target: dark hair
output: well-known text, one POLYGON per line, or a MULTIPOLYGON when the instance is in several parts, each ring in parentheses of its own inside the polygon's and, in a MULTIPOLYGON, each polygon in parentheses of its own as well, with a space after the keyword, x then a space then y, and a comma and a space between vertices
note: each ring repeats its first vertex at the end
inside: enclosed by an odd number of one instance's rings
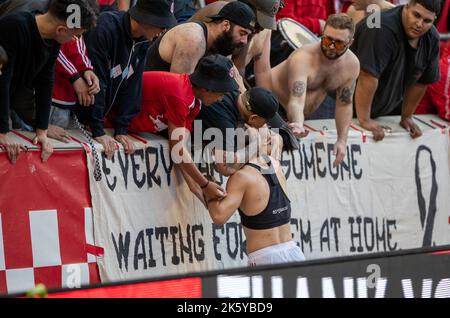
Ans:
POLYGON ((8 62, 8 57, 6 51, 2 48, 4 47, 0 46, 0 65, 4 65, 3 66, 8 62))
POLYGON ((75 5, 79 9, 80 15, 80 28, 88 30, 95 26, 97 19, 98 12, 92 0, 51 0, 49 7, 48 13, 57 19, 61 21, 67 22, 68 19, 70 19, 74 12, 74 11, 69 8, 70 5, 75 5))
POLYGON ((328 26, 332 27, 333 28, 343 30, 347 29, 350 33, 350 37, 353 37, 355 30, 355 26, 352 19, 346 14, 332 14, 327 19, 325 24, 324 29, 328 26))
POLYGON ((438 16, 441 10, 441 0, 410 0, 409 3, 410 4, 412 5, 419 4, 421 5, 428 10, 436 14, 436 16, 438 16))

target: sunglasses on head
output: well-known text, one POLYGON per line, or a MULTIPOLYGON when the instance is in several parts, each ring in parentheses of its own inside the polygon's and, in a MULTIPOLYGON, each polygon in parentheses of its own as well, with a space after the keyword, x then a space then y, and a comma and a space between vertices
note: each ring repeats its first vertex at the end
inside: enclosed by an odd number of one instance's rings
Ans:
POLYGON ((348 42, 345 42, 340 40, 336 40, 329 37, 325 35, 324 34, 321 38, 322 44, 327 47, 331 47, 332 43, 337 50, 341 50, 345 48, 347 46, 348 42))

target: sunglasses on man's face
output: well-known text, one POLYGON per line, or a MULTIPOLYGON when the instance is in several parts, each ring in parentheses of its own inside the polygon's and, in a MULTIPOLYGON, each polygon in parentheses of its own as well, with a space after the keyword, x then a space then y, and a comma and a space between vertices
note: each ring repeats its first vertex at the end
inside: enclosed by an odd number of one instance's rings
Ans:
POLYGON ((329 37, 325 35, 323 35, 321 39, 323 45, 327 47, 331 47, 332 43, 336 49, 339 50, 343 50, 348 44, 348 42, 345 42, 340 40, 336 40, 329 37))

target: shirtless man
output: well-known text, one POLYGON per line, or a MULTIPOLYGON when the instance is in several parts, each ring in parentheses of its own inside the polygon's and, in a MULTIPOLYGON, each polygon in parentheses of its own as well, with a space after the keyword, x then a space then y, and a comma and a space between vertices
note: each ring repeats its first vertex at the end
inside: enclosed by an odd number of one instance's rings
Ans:
MULTIPOLYGON (((348 49, 353 40, 354 24, 349 16, 342 14, 333 14, 327 20, 321 42, 303 46, 292 53, 288 59, 271 70, 270 74, 263 74, 266 80, 264 86, 272 90, 286 110, 289 126, 297 137, 304 137, 308 133, 303 126, 305 116, 312 114, 324 100, 328 93, 336 93, 336 125, 338 138, 334 148, 335 159, 334 166, 338 165, 344 158, 348 130, 352 117, 352 101, 355 82, 359 73, 359 62, 356 56, 348 49)), ((256 78, 262 74, 255 74, 256 78)))
POLYGON ((355 25, 365 17, 373 13, 372 7, 368 7, 375 5, 376 11, 383 11, 388 10, 395 7, 395 5, 388 1, 384 0, 350 0, 353 4, 348 8, 347 13, 352 19, 355 25))
MULTIPOLYGON (((252 159, 239 170, 234 173, 233 164, 223 163, 216 163, 217 170, 222 174, 229 177, 226 188, 227 196, 222 200, 212 199, 207 200, 207 207, 214 224, 224 224, 238 208, 246 239, 246 248, 248 255, 248 266, 304 261, 305 259, 302 251, 292 240, 290 223, 291 211, 290 201, 286 194, 287 189, 286 181, 279 162, 270 157, 259 155, 252 159)), ((255 131, 252 136, 259 135, 255 131)))
MULTIPOLYGON (((258 63, 259 68, 258 72, 262 72, 270 70, 270 58, 271 36, 271 31, 277 29, 276 19, 275 17, 281 6, 280 0, 240 0, 248 5, 252 8, 256 15, 257 21, 254 34, 250 37, 246 46, 233 53, 233 61, 242 76, 244 76, 246 65, 254 58, 259 60, 263 55, 265 58, 264 63, 258 63)), ((195 15, 190 18, 190 21, 199 21, 208 22, 209 20, 208 15, 217 14, 229 1, 216 1, 199 10, 195 15)))
POLYGON ((179 25, 171 29, 150 46, 147 56, 147 63, 146 70, 153 71, 166 71, 176 73, 184 73, 191 74, 194 70, 199 60, 204 56, 208 54, 220 54, 226 56, 232 54, 236 48, 244 47, 247 43, 248 37, 254 30, 256 23, 256 17, 252 10, 245 4, 241 2, 231 2, 222 8, 218 14, 210 17, 210 22, 204 23, 190 22, 179 25))

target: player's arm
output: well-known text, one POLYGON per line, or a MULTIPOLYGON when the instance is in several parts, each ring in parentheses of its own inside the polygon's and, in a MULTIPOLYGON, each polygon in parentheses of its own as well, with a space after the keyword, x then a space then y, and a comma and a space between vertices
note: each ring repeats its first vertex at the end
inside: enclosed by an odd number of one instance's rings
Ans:
POLYGON ((224 224, 234 213, 239 207, 243 199, 247 185, 248 180, 243 173, 241 173, 238 171, 229 178, 226 186, 227 195, 224 199, 220 200, 209 200, 207 203, 207 207, 210 215, 212 219, 215 224, 224 224))
MULTIPOLYGON (((201 188, 208 198, 221 198, 226 195, 225 191, 220 186, 215 183, 210 181, 204 177, 195 164, 187 147, 187 141, 190 137, 190 132, 184 127, 178 127, 173 124, 174 123, 168 122, 169 137, 170 155, 173 162, 186 174, 201 188)), ((193 187, 189 186, 192 191, 193 187)))

